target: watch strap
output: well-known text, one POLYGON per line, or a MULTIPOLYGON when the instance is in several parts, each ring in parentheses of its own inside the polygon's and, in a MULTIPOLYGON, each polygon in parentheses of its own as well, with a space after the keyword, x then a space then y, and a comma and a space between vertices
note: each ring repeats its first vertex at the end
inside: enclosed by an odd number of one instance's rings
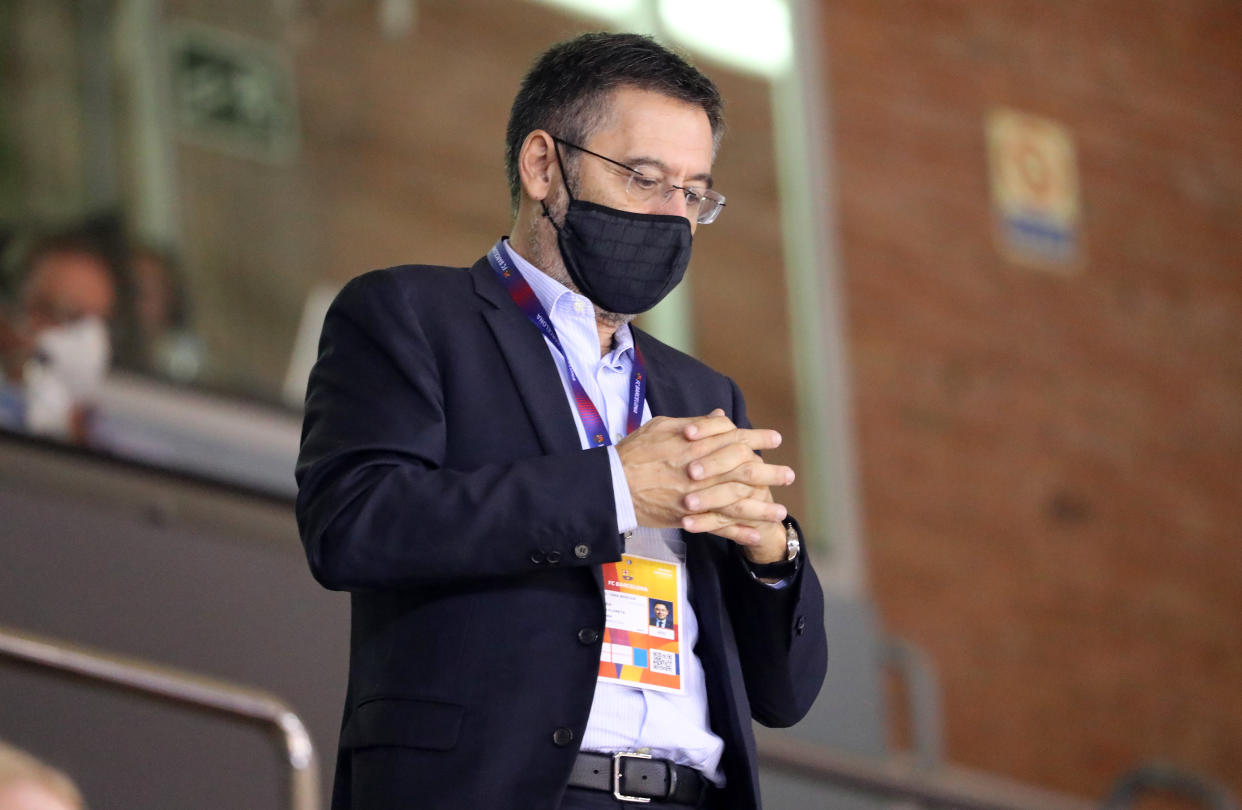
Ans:
POLYGON ((746 564, 751 574, 757 579, 786 579, 797 572, 801 548, 800 539, 795 525, 787 518, 781 522, 786 532, 787 546, 787 554, 786 559, 771 563, 758 564, 745 560, 746 564))

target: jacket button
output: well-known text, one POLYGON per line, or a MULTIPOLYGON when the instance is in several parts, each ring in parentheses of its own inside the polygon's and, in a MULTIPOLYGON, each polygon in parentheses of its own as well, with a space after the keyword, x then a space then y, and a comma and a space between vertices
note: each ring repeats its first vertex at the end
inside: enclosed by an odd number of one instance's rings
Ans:
POLYGON ((579 559, 584 559, 588 557, 590 553, 590 548, 587 544, 581 543, 574 547, 574 554, 579 559))
POLYGON ((561 552, 557 550, 552 550, 547 552, 546 557, 546 561, 550 564, 557 564, 561 558, 561 552))
POLYGON ((543 552, 539 550, 535 550, 530 553, 530 561, 537 565, 541 564, 545 562, 545 556, 543 552))
POLYGON ((574 738, 574 732, 568 728, 562 727, 555 730, 552 737, 554 744, 558 746, 563 747, 571 743, 574 738))
POLYGON ((799 616, 796 621, 795 626, 796 634, 801 635, 804 631, 806 625, 806 621, 804 616, 799 616))
POLYGON ((597 630, 590 628, 584 628, 579 630, 577 636, 579 641, 585 645, 591 645, 598 641, 600 635, 597 630))

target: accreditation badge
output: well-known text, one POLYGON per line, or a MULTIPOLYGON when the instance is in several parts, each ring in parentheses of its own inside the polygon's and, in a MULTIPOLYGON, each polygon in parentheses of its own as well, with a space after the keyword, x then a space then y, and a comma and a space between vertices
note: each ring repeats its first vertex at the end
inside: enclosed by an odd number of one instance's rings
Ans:
POLYGON ((652 559, 626 553, 620 561, 602 565, 606 614, 599 680, 638 688, 682 694, 682 642, 679 627, 685 608, 685 586, 684 563, 652 559))

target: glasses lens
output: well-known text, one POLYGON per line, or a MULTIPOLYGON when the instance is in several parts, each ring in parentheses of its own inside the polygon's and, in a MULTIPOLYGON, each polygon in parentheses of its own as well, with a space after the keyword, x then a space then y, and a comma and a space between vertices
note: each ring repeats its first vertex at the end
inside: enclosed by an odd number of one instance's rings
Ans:
POLYGON ((721 212, 725 204, 725 197, 716 192, 708 190, 701 198, 697 213, 697 220, 698 224, 708 224, 716 220, 721 212))
POLYGON ((629 198, 638 202, 646 202, 653 198, 661 189, 661 182, 637 173, 633 173, 628 176, 626 191, 629 198))
POLYGON ((717 219, 725 203, 725 197, 712 189, 701 192, 665 184, 659 180, 633 172, 627 179, 626 191, 629 199, 641 203, 650 202, 658 193, 663 193, 665 201, 676 191, 685 195, 687 214, 693 217, 698 224, 708 224, 717 219))

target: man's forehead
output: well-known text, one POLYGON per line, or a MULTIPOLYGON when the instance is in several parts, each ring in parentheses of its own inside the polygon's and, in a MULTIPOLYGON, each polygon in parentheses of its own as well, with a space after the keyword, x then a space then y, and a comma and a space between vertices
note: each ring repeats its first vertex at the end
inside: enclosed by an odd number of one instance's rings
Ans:
POLYGON ((600 119, 588 138, 588 146, 613 151, 608 156, 623 162, 641 162, 696 175, 709 175, 713 158, 714 142, 710 121, 701 106, 657 92, 631 87, 621 87, 611 92, 607 98, 600 119))

